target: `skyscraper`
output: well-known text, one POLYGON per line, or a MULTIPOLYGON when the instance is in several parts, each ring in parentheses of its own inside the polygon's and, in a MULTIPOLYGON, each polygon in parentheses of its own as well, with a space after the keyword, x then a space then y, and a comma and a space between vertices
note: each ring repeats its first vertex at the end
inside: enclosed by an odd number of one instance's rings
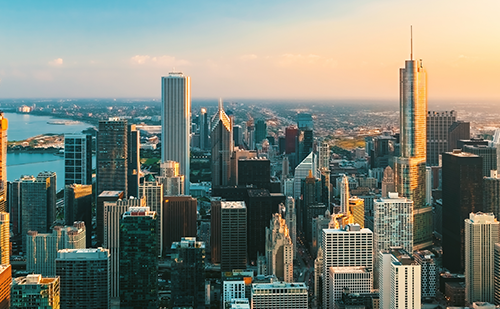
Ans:
POLYGON ((470 213, 469 219, 465 219, 465 271, 466 291, 465 295, 466 303, 471 304, 474 302, 488 302, 493 303, 494 299, 494 260, 495 244, 499 242, 500 223, 495 218, 493 214, 479 213, 470 213))
POLYGON ((157 216, 157 225, 156 229, 158 238, 158 255, 162 257, 163 251, 163 211, 162 213, 163 205, 163 184, 157 181, 146 181, 140 185, 138 198, 141 199, 145 197, 147 206, 150 207, 150 210, 156 212, 157 216))
POLYGON ((0 212, 0 264, 4 264, 5 265, 10 264, 10 226, 9 213, 4 212, 0 212))
POLYGON ((460 148, 459 146, 458 148, 458 141, 461 140, 466 140, 470 139, 470 122, 459 121, 455 121, 449 128, 448 133, 448 151, 451 152, 455 149, 460 148))
POLYGON ((432 234, 433 230, 432 217, 432 207, 426 204, 425 193, 426 160, 427 130, 426 122, 427 118, 427 75, 422 62, 413 60, 413 54, 410 60, 406 60, 404 68, 400 69, 400 157, 396 157, 395 168, 395 182, 398 193, 402 196, 412 200, 414 203, 414 250, 432 245, 432 234))
POLYGON ((132 196, 137 197, 139 188, 140 178, 140 149, 140 131, 136 129, 136 126, 132 124, 133 125, 128 125, 127 130, 128 135, 127 138, 127 162, 127 191, 128 197, 132 196))
POLYGON ((221 238, 221 272, 227 272, 236 269, 246 269, 247 263, 247 209, 244 202, 231 202, 221 201, 221 213, 220 226, 221 230, 220 234, 221 238))
POLYGON ((464 272, 465 243, 464 220, 468 218, 471 212, 478 212, 484 210, 483 201, 483 192, 482 185, 483 181, 482 170, 482 158, 476 155, 457 150, 452 153, 444 153, 442 157, 442 210, 443 214, 442 227, 443 266, 452 272, 464 272))
POLYGON ((255 123, 255 141, 257 144, 261 144, 264 139, 266 138, 267 134, 267 128, 266 121, 263 119, 258 119, 255 123))
POLYGON ((162 87, 162 153, 161 162, 165 162, 169 160, 179 162, 180 166, 180 174, 184 176, 184 186, 185 194, 189 194, 190 174, 190 142, 191 110, 191 88, 190 77, 184 75, 180 72, 173 72, 161 79, 162 87))
POLYGON ((92 136, 85 134, 65 134, 64 139, 65 179, 65 185, 77 184, 88 185, 92 185, 92 136))
POLYGON ((289 230, 284 218, 282 218, 280 214, 274 214, 270 222, 270 227, 266 229, 266 249, 267 271, 267 275, 275 275, 280 281, 289 282, 293 282, 293 244, 290 235, 289 230))
POLYGON ((64 218, 66 225, 70 225, 77 221, 84 221, 87 235, 86 246, 89 249, 92 245, 92 203, 93 199, 92 185, 71 184, 65 186, 64 218))
POLYGON ((170 251, 173 242, 180 241, 184 237, 195 237, 197 234, 197 200, 189 196, 165 196, 162 210, 163 220, 163 248, 170 251))
POLYGON ((12 268, 10 264, 3 264, 3 262, 0 266, 0 309, 7 309, 11 308, 10 305, 11 294, 12 274, 12 268))
POLYGON ((125 197, 128 197, 127 185, 128 167, 128 146, 127 121, 116 118, 111 118, 108 120, 103 120, 99 121, 99 125, 97 137, 97 149, 96 158, 97 166, 96 171, 97 179, 96 188, 97 196, 104 191, 123 191, 125 197))
POLYGON ((493 213, 496 218, 500 218, 500 179, 497 174, 492 173, 491 177, 483 177, 483 203, 484 211, 488 213, 493 213))
POLYGON ((256 309, 276 309, 283 308, 308 309, 308 293, 306 284, 302 282, 295 283, 277 282, 272 282, 270 283, 260 283, 252 284, 251 299, 251 308, 256 309))
POLYGON ((199 121, 199 127, 200 143, 200 147, 203 151, 210 148, 209 137, 210 136, 209 125, 207 110, 206 108, 201 108, 200 112, 199 121))
POLYGON ((329 165, 330 157, 330 149, 328 143, 324 142, 320 145, 319 150, 319 161, 318 168, 321 169, 330 169, 329 165))
POLYGON ((0 110, 0 212, 7 212, 7 203, 6 199, 7 189, 7 170, 6 165, 7 143, 7 138, 8 120, 4 117, 4 113, 0 110))
POLYGON ((457 112, 453 110, 451 111, 444 111, 440 112, 434 111, 428 111, 427 116, 427 166, 439 166, 439 155, 448 151, 448 138, 449 130, 452 125, 457 119, 457 112))
POLYGON ((228 186, 231 174, 230 167, 230 160, 233 152, 232 131, 232 127, 233 123, 231 118, 226 114, 223 108, 222 101, 221 99, 219 102, 219 109, 212 119, 212 124, 210 136, 211 141, 212 179, 212 187, 228 186))
POLYGON ((382 196, 380 197, 388 197, 388 193, 391 192, 395 192, 394 174, 393 169, 389 166, 387 166, 384 170, 383 178, 382 183, 382 196))
POLYGON ((60 297, 61 307, 70 309, 85 308, 97 308, 101 309, 108 308, 109 304, 109 250, 101 248, 92 249, 67 249, 59 250, 55 261, 56 269, 56 276, 60 278, 60 284, 61 290, 60 297))
POLYGON ((475 154, 483 158, 483 176, 488 178, 491 174, 491 171, 497 171, 497 148, 493 147, 481 145, 476 146, 472 145, 466 145, 462 148, 464 152, 475 154))
POLYGON ((163 184, 163 192, 164 196, 175 196, 182 195, 184 191, 184 175, 179 175, 179 163, 174 161, 168 161, 160 163, 160 176, 155 177, 157 181, 163 184))
POLYGON ((158 308, 158 238, 156 234, 156 224, 157 216, 156 212, 149 210, 149 207, 130 207, 128 211, 124 213, 120 222, 120 260, 119 264, 120 268, 120 308, 158 308))
POLYGON ((31 274, 24 277, 15 278, 12 282, 11 308, 35 308, 58 309, 60 308, 60 281, 58 277, 43 277, 38 274, 31 274))

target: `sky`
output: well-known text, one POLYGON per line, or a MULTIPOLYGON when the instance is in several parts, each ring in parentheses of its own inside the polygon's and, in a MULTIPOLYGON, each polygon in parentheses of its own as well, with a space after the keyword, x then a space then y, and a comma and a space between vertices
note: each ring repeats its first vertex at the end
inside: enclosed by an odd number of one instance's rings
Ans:
POLYGON ((84 1, 34 0, 0 0, 0 98, 126 98, 161 97, 160 79, 174 69, 191 77, 193 98, 365 99, 382 100, 398 100, 399 70, 410 56, 410 25, 413 25, 414 57, 423 61, 428 73, 428 100, 467 100, 473 102, 500 100, 500 17, 500 1, 430 0, 413 1, 401 0, 253 0, 167 1, 90 0, 84 1))

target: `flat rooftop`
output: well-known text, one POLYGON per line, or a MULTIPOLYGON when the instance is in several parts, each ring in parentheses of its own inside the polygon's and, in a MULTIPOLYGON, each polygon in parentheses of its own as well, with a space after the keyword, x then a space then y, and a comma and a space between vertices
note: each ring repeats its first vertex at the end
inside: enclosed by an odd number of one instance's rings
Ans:
POLYGON ((246 207, 245 202, 243 201, 222 201, 221 204, 221 208, 226 209, 245 209, 246 207))

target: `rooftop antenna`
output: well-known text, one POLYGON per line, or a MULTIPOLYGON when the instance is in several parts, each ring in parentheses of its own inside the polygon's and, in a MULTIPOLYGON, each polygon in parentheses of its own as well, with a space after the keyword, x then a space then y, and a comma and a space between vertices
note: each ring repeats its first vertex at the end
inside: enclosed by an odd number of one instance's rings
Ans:
POLYGON ((223 109, 223 105, 222 100, 223 99, 219 98, 219 111, 222 111, 223 109))
POLYGON ((412 29, 412 25, 410 26, 411 38, 411 60, 413 60, 413 42, 412 29))

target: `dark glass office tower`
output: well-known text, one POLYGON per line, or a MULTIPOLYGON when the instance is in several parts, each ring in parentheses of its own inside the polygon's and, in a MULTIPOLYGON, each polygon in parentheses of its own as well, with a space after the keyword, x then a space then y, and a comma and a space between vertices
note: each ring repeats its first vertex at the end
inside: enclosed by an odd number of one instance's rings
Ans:
POLYGON ((264 139, 266 138, 267 134, 267 127, 266 123, 264 119, 258 119, 255 123, 255 143, 257 144, 261 144, 264 139))
POLYGON ((211 145, 211 158, 212 180, 212 188, 229 185, 229 181, 231 173, 230 168, 230 161, 233 150, 232 133, 232 128, 233 124, 232 120, 225 112, 223 108, 222 101, 219 101, 219 109, 212 119, 212 126, 210 135, 211 145))
POLYGON ((156 223, 157 217, 156 212, 149 211, 149 207, 130 207, 128 211, 124 213, 120 222, 120 308, 126 309, 145 308, 158 309, 158 238, 156 234, 156 223))
POLYGON ((174 308, 177 307, 204 308, 205 300, 205 278, 204 274, 205 266, 205 244, 196 240, 194 237, 185 237, 179 242, 174 242, 172 245, 173 254, 172 255, 172 272, 171 276, 172 286, 172 304, 174 308))
POLYGON ((65 185, 77 184, 90 185, 92 184, 92 136, 85 134, 64 134, 64 139, 65 147, 64 151, 65 165, 65 185))
POLYGON ((244 201, 239 201, 231 202, 221 201, 221 213, 220 226, 221 230, 220 234, 221 240, 221 272, 229 272, 235 269, 246 269, 247 263, 247 211, 244 201))
POLYGON ((180 241, 182 237, 195 237, 197 234, 197 200, 189 196, 165 196, 162 212, 163 218, 163 246, 166 251, 170 251, 173 242, 180 241))
POLYGON ((140 134, 139 130, 137 130, 135 125, 128 125, 128 132, 127 149, 128 153, 127 176, 127 198, 131 196, 138 197, 139 191, 140 175, 140 134))
POLYGON ((108 120, 99 121, 99 131, 97 137, 97 195, 104 191, 123 191, 125 197, 129 197, 127 189, 128 179, 128 132, 127 121, 112 118, 108 120))
POLYGON ((465 224, 464 220, 468 218, 471 212, 475 213, 483 210, 483 181, 482 158, 476 155, 456 150, 457 151, 444 153, 442 157, 442 214, 443 212, 442 226, 443 266, 452 272, 456 273, 459 272, 463 273, 465 260, 464 233, 465 224))
POLYGON ((92 190, 92 185, 71 184, 65 186, 65 192, 64 216, 66 224, 70 226, 76 221, 81 221, 85 222, 86 232, 86 247, 88 248, 92 247, 91 239, 92 235, 92 203, 93 199, 92 190))
POLYGON ((456 111, 452 110, 453 111, 427 111, 427 166, 439 166, 439 155, 448 150, 448 132, 453 123, 456 121, 457 115, 456 111))

